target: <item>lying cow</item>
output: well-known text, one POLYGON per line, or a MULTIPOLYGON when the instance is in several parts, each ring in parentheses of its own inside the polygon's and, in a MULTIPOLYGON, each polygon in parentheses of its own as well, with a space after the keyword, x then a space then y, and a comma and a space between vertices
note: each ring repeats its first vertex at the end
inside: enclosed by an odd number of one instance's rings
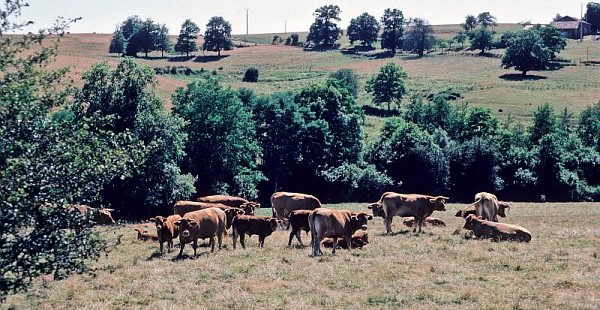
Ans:
MULTIPOLYGON (((422 227, 426 217, 430 216, 435 211, 445 211, 445 200, 449 199, 448 197, 440 196, 432 196, 416 194, 408 194, 388 193, 382 197, 383 212, 386 214, 385 220, 386 230, 387 234, 391 234, 391 224, 394 215, 404 217, 414 217, 418 227, 418 233, 422 232, 422 227)), ((412 230, 415 232, 416 228, 412 230)))
POLYGON ((251 236, 254 235, 259 235, 259 246, 260 248, 264 247, 264 242, 266 237, 271 235, 276 229, 280 221, 273 217, 269 217, 246 215, 236 215, 233 220, 233 233, 232 237, 233 241, 233 248, 236 249, 236 244, 238 236, 239 236, 241 246, 245 249, 245 235, 251 236))
MULTIPOLYGON (((424 223, 423 221, 423 226, 431 225, 432 226, 446 226, 446 224, 440 219, 436 217, 426 217, 424 223)), ((415 225, 415 218, 413 217, 406 217, 408 218, 404 218, 403 223, 405 226, 410 227, 414 227, 415 225)))
POLYGON ((156 227, 156 232, 160 246, 160 253, 164 253, 163 248, 163 243, 166 242, 167 244, 167 251, 170 253, 173 248, 173 240, 178 237, 179 233, 179 228, 174 223, 181 219, 181 216, 177 215, 171 215, 167 217, 160 216, 152 217, 149 221, 154 223, 156 227))
POLYGON ((114 220, 111 213, 115 209, 99 208, 93 208, 86 205, 81 205, 78 204, 74 205, 68 205, 69 210, 74 212, 78 212, 85 217, 89 218, 92 223, 104 225, 110 225, 115 224, 114 220))
POLYGON ((201 197, 196 200, 198 202, 215 203, 219 203, 228 206, 233 207, 240 208, 244 209, 247 215, 254 215, 254 209, 260 208, 260 204, 256 202, 252 202, 240 197, 224 195, 211 195, 207 196, 201 197))
MULTIPOLYGON (((233 208, 232 207, 219 203, 196 202, 192 201, 177 201, 173 207, 173 213, 182 216, 186 213, 204 209, 216 207, 224 211, 228 209, 233 208)), ((246 205, 243 210, 244 210, 245 214, 252 215, 254 214, 254 207, 250 206, 251 205, 246 205)))
POLYGON ((526 229, 518 225, 488 221, 471 214, 465 220, 464 228, 473 231, 474 235, 479 238, 489 238, 495 241, 501 241, 505 240, 509 241, 528 242, 531 240, 531 233, 526 229))
MULTIPOLYGON (((471 214, 476 215, 475 205, 471 204, 465 208, 458 211, 455 215, 455 217, 460 217, 465 218, 469 215, 471 214)), ((498 206, 497 215, 501 217, 506 217, 506 209, 510 209, 510 205, 506 202, 502 201, 498 201, 498 206)), ((498 221, 497 218, 493 221, 496 222, 498 221)))
POLYGON ((148 230, 144 230, 141 228, 134 228, 134 229, 137 233, 137 240, 145 241, 152 240, 150 241, 155 241, 159 240, 159 236, 158 235, 147 231, 148 230))
POLYGON ((306 194, 286 192, 275 192, 271 197, 271 203, 273 211, 273 216, 282 221, 284 218, 288 218, 290 213, 295 210, 313 210, 321 207, 320 201, 314 196, 306 194))
POLYGON ((197 242, 198 238, 210 238, 211 252, 214 252, 215 246, 215 237, 217 238, 219 250, 221 249, 222 243, 222 238, 225 233, 226 219, 226 215, 224 211, 218 208, 210 208, 186 213, 182 218, 175 222, 175 224, 179 229, 180 246, 181 246, 179 257, 183 254, 185 244, 191 242, 194 250, 194 257, 197 253, 197 242))
POLYGON ((350 245, 347 250, 351 251, 351 237, 358 229, 367 230, 367 221, 374 218, 366 213, 353 213, 347 210, 333 210, 325 208, 316 208, 309 216, 309 224, 311 233, 313 250, 312 256, 323 255, 320 246, 324 238, 329 237, 333 239, 332 253, 335 254, 338 238, 344 238, 347 245, 350 245))
MULTIPOLYGON (((351 248, 361 248, 369 243, 368 238, 368 230, 359 230, 352 235, 351 240, 351 248)), ((333 238, 324 238, 321 243, 324 247, 329 248, 333 248, 333 238)), ((347 249, 348 247, 345 238, 337 238, 337 247, 343 249, 347 249)))
MULTIPOLYGON (((313 210, 295 210, 290 213, 289 217, 288 226, 288 230, 291 226, 292 229, 289 235, 288 247, 291 246, 291 243, 294 236, 296 237, 302 247, 306 246, 302 243, 301 236, 301 231, 303 230, 308 233, 310 230, 308 219, 309 215, 313 210)), ((311 242, 312 245, 312 239, 311 242)))

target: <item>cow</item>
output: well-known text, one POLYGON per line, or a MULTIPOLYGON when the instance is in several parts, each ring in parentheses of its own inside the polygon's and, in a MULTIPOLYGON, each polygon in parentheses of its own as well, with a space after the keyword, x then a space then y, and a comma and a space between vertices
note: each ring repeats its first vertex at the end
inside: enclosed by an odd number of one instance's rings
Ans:
POLYGON ((259 246, 260 248, 264 247, 264 242, 266 237, 271 235, 276 229, 280 221, 273 217, 269 217, 246 215, 236 215, 233 220, 233 232, 232 236, 233 242, 233 248, 236 249, 236 244, 238 236, 243 249, 245 249, 245 235, 251 236, 254 235, 259 235, 259 246))
MULTIPOLYGON (((382 198, 383 211, 386 215, 385 222, 387 234, 391 234, 391 224, 394 215, 405 217, 413 216, 418 226, 418 233, 421 233, 423 224, 426 217, 430 216, 435 211, 445 211, 444 201, 449 199, 448 197, 440 196, 433 196, 417 194, 407 194, 389 193, 382 198)), ((417 228, 415 227, 412 232, 415 232, 417 228)))
POLYGON ((351 251, 352 244, 351 239, 352 235, 359 229, 366 230, 368 220, 373 220, 372 216, 365 213, 353 213, 347 210, 333 210, 325 208, 317 208, 310 213, 309 218, 309 224, 311 233, 313 250, 312 256, 315 257, 323 254, 320 247, 322 240, 326 237, 333 238, 332 253, 335 254, 337 243, 337 238, 341 237, 345 239, 347 245, 349 245, 348 250, 351 251))
POLYGON ((154 217, 149 219, 149 221, 154 223, 156 227, 156 232, 160 246, 160 254, 164 253, 163 248, 163 243, 166 242, 167 244, 167 251, 170 253, 173 248, 173 239, 177 238, 179 234, 179 228, 175 224, 175 222, 182 218, 180 215, 175 214, 167 217, 159 216, 154 217))
MULTIPOLYGON (((424 223, 423 221, 423 226, 427 226, 428 224, 432 226, 446 226, 446 225, 441 219, 434 217, 426 217, 424 223)), ((413 217, 408 217, 404 218, 403 223, 404 225, 410 227, 414 227, 415 225, 415 218, 413 217)))
POLYGON ((505 223, 501 223, 484 220, 481 217, 471 214, 465 220, 464 228, 473 231, 474 235, 479 238, 489 238, 495 241, 501 241, 505 240, 509 241, 528 242, 531 240, 531 233, 526 229, 518 225, 509 224, 505 223))
MULTIPOLYGON (((351 242, 352 248, 361 248, 369 243, 368 238, 368 230, 359 230, 353 234, 351 238, 351 242)), ((328 237, 323 239, 321 243, 324 247, 329 248, 333 248, 333 238, 328 237)), ((337 238, 337 247, 343 249, 348 249, 345 238, 337 238)))
POLYGON ((313 210, 322 206, 319 199, 314 196, 306 194, 299 193, 283 192, 275 192, 271 197, 271 204, 273 212, 273 216, 282 221, 284 218, 288 218, 290 213, 295 210, 313 210))
POLYGON ((86 205, 75 204, 68 206, 69 210, 74 212, 78 212, 85 217, 89 218, 92 223, 103 225, 108 225, 115 224, 114 220, 111 213, 115 209, 101 208, 93 208, 86 205))
POLYGON ((217 203, 232 207, 241 208, 245 211, 247 215, 254 215, 254 209, 260 208, 260 204, 256 202, 252 202, 240 197, 224 195, 211 195, 197 198, 196 202, 217 203))
POLYGON ((497 197, 493 194, 485 192, 480 192, 475 195, 475 200, 473 204, 475 208, 476 215, 481 217, 486 220, 497 222, 498 220, 497 216, 499 207, 498 201, 497 197))
POLYGON ((226 215, 224 211, 218 208, 209 208, 186 213, 183 217, 175 222, 175 224, 179 229, 180 247, 181 245, 179 256, 182 256, 185 244, 191 242, 194 250, 194 257, 197 253, 197 238, 210 238, 211 252, 214 252, 215 248, 215 237, 217 238, 219 249, 221 249, 222 243, 222 238, 225 233, 226 221, 226 215))
POLYGON ((384 219, 386 218, 383 208, 382 201, 383 203, 383 198, 389 194, 393 194, 393 192, 384 192, 378 202, 368 204, 368 209, 372 210, 372 215, 375 219, 375 217, 380 217, 384 219))
MULTIPOLYGON (((465 208, 458 211, 455 215, 455 217, 460 217, 465 218, 469 215, 472 214, 476 215, 476 212, 474 203, 465 208)), ((510 205, 506 202, 502 201, 498 201, 498 206, 497 215, 501 217, 506 217, 506 209, 510 209, 510 205)), ((498 222, 497 218, 493 221, 498 222)))
POLYGON ((157 241, 159 240, 159 236, 153 233, 148 232, 147 230, 143 230, 142 228, 134 228, 134 229, 137 233, 137 240, 146 241, 150 240, 153 241, 157 241))
MULTIPOLYGON (((173 213, 182 216, 187 213, 208 208, 216 207, 224 211, 233 207, 228 206, 220 203, 208 203, 204 202, 184 201, 177 201, 173 207, 173 213)), ((254 214, 254 208, 250 206, 246 206, 244 210, 245 214, 251 215, 254 214)))
POLYGON ((291 243, 294 236, 296 237, 302 247, 306 246, 302 243, 301 236, 301 229, 308 233, 310 230, 308 219, 309 215, 313 210, 294 210, 289 215, 288 228, 289 230, 290 225, 292 229, 289 236, 288 246, 291 246, 291 243))

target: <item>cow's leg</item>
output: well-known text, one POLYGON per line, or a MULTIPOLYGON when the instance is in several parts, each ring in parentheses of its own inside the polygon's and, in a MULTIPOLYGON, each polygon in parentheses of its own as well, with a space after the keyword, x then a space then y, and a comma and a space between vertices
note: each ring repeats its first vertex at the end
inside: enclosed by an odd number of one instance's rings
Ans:
POLYGON ((335 237, 333 238, 331 239, 333 239, 333 243, 332 248, 333 246, 332 254, 335 254, 337 246, 337 239, 339 238, 335 237))
POLYGON ((232 234, 232 241, 234 251, 236 249, 237 235, 236 229, 234 227, 232 234))
POLYGON ((243 249, 245 249, 245 233, 243 233, 239 235, 240 237, 240 244, 241 244, 243 249))
POLYGON ((160 253, 163 254, 164 253, 163 250, 163 241, 161 240, 159 241, 160 247, 159 245, 160 249, 160 253))
POLYGON ((215 236, 213 235, 211 236, 210 237, 210 242, 212 243, 211 252, 214 252, 215 248, 215 236))
POLYGON ((296 231, 292 230, 289 235, 288 247, 292 246, 291 245, 292 240, 295 234, 295 232, 296 231))
POLYGON ((302 241, 301 238, 301 230, 298 230, 296 233, 296 237, 298 240, 301 246, 303 247, 305 246, 302 241))
POLYGON ((346 235, 345 238, 347 246, 349 252, 351 252, 352 244, 352 239, 351 235, 346 235))
POLYGON ((179 256, 182 256, 185 244, 185 243, 180 240, 180 249, 179 256))
POLYGON ((223 233, 217 233, 218 248, 220 251, 222 247, 223 233))
POLYGON ((266 236, 260 235, 259 236, 259 247, 262 248, 264 247, 264 241, 266 236))
POLYGON ((387 234, 391 234, 392 233, 391 226, 392 221, 393 217, 394 216, 387 215, 385 221, 386 228, 386 232, 387 234))
POLYGON ((194 253, 194 257, 198 256, 197 255, 197 239, 194 239, 193 242, 192 247, 193 245, 194 253))

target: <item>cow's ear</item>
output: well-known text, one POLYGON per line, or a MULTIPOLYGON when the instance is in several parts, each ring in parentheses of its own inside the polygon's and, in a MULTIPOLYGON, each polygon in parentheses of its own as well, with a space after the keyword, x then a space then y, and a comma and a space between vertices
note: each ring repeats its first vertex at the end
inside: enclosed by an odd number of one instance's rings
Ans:
POLYGON ((153 217, 148 220, 151 222, 157 223, 156 222, 156 217, 153 217))
POLYGON ((373 220, 373 216, 371 215, 367 215, 367 220, 373 220))
POLYGON ((196 227, 199 225, 198 221, 197 221, 194 219, 190 219, 189 221, 191 226, 196 227))
POLYGON ((175 227, 176 226, 179 226, 182 220, 180 219, 174 222, 175 227))

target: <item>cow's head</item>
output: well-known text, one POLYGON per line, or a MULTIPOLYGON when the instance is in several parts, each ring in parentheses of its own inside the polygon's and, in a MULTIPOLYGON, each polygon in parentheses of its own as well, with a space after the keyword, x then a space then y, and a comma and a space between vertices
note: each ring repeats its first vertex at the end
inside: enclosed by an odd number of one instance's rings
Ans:
POLYGON ((283 221, 276 218, 270 218, 266 220, 270 223, 270 227, 272 233, 273 232, 278 228, 276 227, 282 223, 282 222, 283 221))
POLYGON ((184 218, 177 220, 174 224, 176 225, 175 226, 179 227, 180 235, 181 237, 185 238, 189 238, 191 235, 191 229, 196 228, 200 225, 199 224, 195 219, 191 219, 184 218))
POLYGON ((455 215, 456 217, 460 217, 465 218, 469 215, 472 214, 476 214, 476 212, 474 204, 471 204, 465 208, 458 211, 457 212, 455 215))
POLYGON ((386 218, 385 213, 383 209, 383 205, 381 203, 375 202, 377 203, 372 203, 368 205, 368 209, 371 209, 372 211, 372 216, 375 217, 379 217, 386 218))
POLYGON ((482 217, 478 217, 472 213, 465 218, 465 223, 463 227, 466 229, 471 230, 473 230, 477 228, 481 223, 482 217))
POLYGON ((230 208, 225 210, 226 216, 226 229, 228 229, 231 227, 232 223, 234 217, 238 215, 242 215, 246 212, 245 211, 239 208, 230 208))
POLYGON ((506 209, 510 209, 510 207, 508 203, 503 201, 498 201, 498 210, 497 215, 501 217, 506 217, 506 209))
POLYGON ((244 203, 240 206, 243 210, 246 215, 253 215, 255 214, 255 210, 256 208, 260 208, 260 204, 253 202, 246 202, 248 203, 244 203))
POLYGON ((160 231, 165 227, 166 227, 166 218, 165 218, 162 216, 155 216, 157 217, 150 218, 149 221, 154 223, 156 227, 158 233, 160 231))
POLYGON ((445 206, 444 204, 446 200, 449 200, 449 198, 444 196, 438 196, 434 198, 431 198, 430 201, 431 202, 433 206, 433 210, 440 211, 445 211, 445 206))
POLYGON ((113 209, 102 208, 96 210, 93 217, 96 222, 103 225, 115 224, 115 222, 110 212, 115 210, 113 209))
POLYGON ((360 212, 362 213, 352 214, 351 216, 351 220, 354 225, 353 226, 357 229, 367 230, 367 224, 368 220, 372 220, 373 216, 360 212))

